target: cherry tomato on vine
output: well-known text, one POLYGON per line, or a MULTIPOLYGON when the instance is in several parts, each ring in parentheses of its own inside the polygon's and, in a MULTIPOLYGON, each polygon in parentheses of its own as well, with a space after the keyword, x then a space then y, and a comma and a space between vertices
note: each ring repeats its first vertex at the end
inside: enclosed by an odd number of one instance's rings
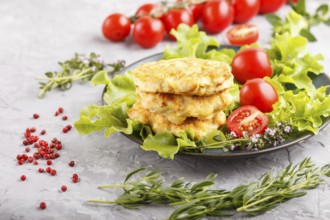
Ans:
POLYGON ((242 23, 246 22, 251 19, 258 14, 260 7, 260 0, 233 0, 232 3, 234 10, 234 22, 237 23, 242 23))
POLYGON ((189 8, 191 11, 193 15, 194 21, 197 22, 201 16, 203 10, 204 4, 202 3, 200 4, 192 4, 189 8))
POLYGON ((161 19, 165 27, 166 32, 169 34, 170 38, 170 39, 175 40, 175 38, 174 36, 170 34, 171 29, 175 29, 180 25, 178 24, 184 23, 188 25, 188 26, 192 26, 194 24, 194 20, 192 15, 188 10, 184 9, 178 9, 174 8, 169 11, 162 16, 161 19))
POLYGON ((240 91, 240 102, 241 106, 250 105, 257 107, 260 111, 265 112, 271 112, 273 109, 273 104, 275 104, 278 100, 278 95, 276 91, 271 84, 270 84, 266 81, 260 78, 255 78, 257 79, 252 79, 247 81, 242 87, 240 91))
POLYGON ((136 14, 137 15, 135 16, 140 17, 148 15, 151 15, 153 13, 157 13, 161 11, 161 6, 157 5, 159 4, 149 3, 147 3, 142 5, 137 9, 136 14))
POLYGON ((280 8, 285 4, 286 0, 260 0, 260 8, 259 13, 264 14, 268 13, 272 13, 276 11, 280 8))
POLYGON ((116 13, 108 16, 103 23, 102 28, 103 35, 109 40, 112 41, 121 41, 123 40, 129 35, 131 27, 131 22, 129 18, 122 14, 116 13))
POLYGON ((215 34, 219 33, 233 23, 234 17, 234 10, 231 4, 229 3, 225 0, 211 0, 213 1, 209 1, 204 5, 201 17, 201 20, 204 28, 208 33, 215 34))
POLYGON ((258 30, 256 26, 251 24, 240 24, 242 25, 238 25, 230 29, 226 34, 227 38, 230 43, 231 44, 236 45, 240 45, 251 44, 257 41, 257 40, 259 36, 258 30))
POLYGON ((133 40, 139 45, 144 48, 149 48, 153 47, 159 43, 163 39, 165 32, 164 26, 162 22, 159 19, 153 18, 149 16, 143 16, 136 21, 134 25, 133 34, 133 40))
POLYGON ((232 61, 232 72, 236 80, 241 83, 245 83, 247 80, 255 78, 262 78, 266 76, 271 76, 272 74, 272 69, 270 61, 268 56, 266 52, 263 50, 259 48, 248 48, 241 51, 236 54, 232 61))
POLYGON ((226 125, 230 131, 235 133, 237 137, 243 137, 243 132, 247 132, 248 136, 252 136, 254 134, 260 134, 264 133, 268 125, 268 116, 265 114, 261 112, 255 107, 251 105, 245 105, 247 106, 242 106, 237 109, 231 113, 226 121, 226 125))
POLYGON ((189 5, 188 8, 191 12, 193 16, 195 22, 197 22, 201 16, 202 11, 204 6, 204 3, 195 3, 195 1, 193 0, 177 0, 177 2, 184 2, 188 4, 189 5))

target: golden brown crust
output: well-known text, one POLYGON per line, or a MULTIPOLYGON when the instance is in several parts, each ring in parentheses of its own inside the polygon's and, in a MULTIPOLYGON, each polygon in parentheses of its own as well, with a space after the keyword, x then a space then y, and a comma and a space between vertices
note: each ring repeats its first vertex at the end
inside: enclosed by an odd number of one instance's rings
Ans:
POLYGON ((233 86, 233 77, 227 64, 219 61, 201 59, 197 58, 176 58, 178 59, 162 60, 143 64, 137 67, 132 71, 135 85, 138 89, 145 92, 160 93, 169 93, 181 95, 188 95, 207 96, 222 92, 233 86))
POLYGON ((131 109, 128 110, 128 115, 132 120, 136 120, 142 123, 150 126, 154 132, 158 133, 165 132, 170 132, 177 136, 179 132, 191 130, 195 133, 195 138, 199 139, 207 134, 209 131, 217 129, 225 123, 226 119, 224 112, 220 111, 215 114, 213 118, 206 120, 202 120, 195 118, 187 118, 183 123, 179 125, 171 123, 163 114, 155 113, 151 112, 147 109, 143 108, 140 102, 136 102, 131 109))
POLYGON ((191 96, 179 95, 164 93, 149 93, 141 91, 137 89, 136 92, 138 102, 139 101, 143 108, 155 113, 160 113, 164 115, 170 122, 176 124, 180 124, 184 121, 189 117, 194 117, 203 120, 207 120, 213 118, 217 112, 222 111, 227 108, 231 101, 231 96, 227 91, 217 94, 209 96, 191 96))

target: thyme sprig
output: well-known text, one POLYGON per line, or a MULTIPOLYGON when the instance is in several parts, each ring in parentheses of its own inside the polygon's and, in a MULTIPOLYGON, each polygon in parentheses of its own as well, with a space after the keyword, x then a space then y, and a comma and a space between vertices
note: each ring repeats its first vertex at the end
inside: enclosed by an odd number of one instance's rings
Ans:
POLYGON ((67 90, 71 88, 73 81, 81 80, 86 81, 90 81, 96 73, 102 70, 107 70, 111 75, 118 72, 125 67, 125 62, 121 60, 114 63, 109 64, 105 64, 98 54, 92 53, 88 56, 81 54, 76 53, 73 58, 70 59, 63 62, 59 62, 61 69, 59 72, 45 72, 46 78, 37 78, 36 80, 40 81, 40 91, 38 97, 43 98, 47 92, 54 88, 57 88, 61 90, 67 90))
POLYGON ((294 198, 306 195, 306 189, 312 189, 324 183, 323 176, 330 177, 330 164, 324 166, 319 168, 311 162, 309 157, 296 165, 289 164, 286 168, 280 170, 275 174, 271 172, 265 174, 257 181, 246 184, 240 185, 229 191, 225 190, 209 189, 215 184, 216 174, 209 174, 204 181, 194 184, 190 182, 186 182, 181 178, 166 187, 164 181, 161 177, 159 171, 151 171, 144 176, 130 182, 131 177, 146 169, 144 168, 138 169, 128 174, 123 184, 107 185, 100 186, 99 188, 120 188, 124 190, 123 194, 113 201, 95 200, 91 200, 88 202, 107 204, 116 204, 121 205, 127 208, 135 208, 145 204, 161 204, 165 205, 178 206, 173 213, 169 216, 168 220, 189 220, 200 219, 206 216, 211 216, 220 217, 234 215, 235 213, 242 212, 248 215, 259 215, 274 208, 280 204, 294 198))
POLYGON ((212 137, 212 143, 208 140, 202 139, 196 143, 198 145, 194 148, 189 148, 185 149, 183 146, 180 150, 184 152, 190 152, 195 151, 199 152, 203 151, 207 149, 222 149, 226 151, 241 150, 259 150, 270 146, 274 147, 284 142, 296 131, 289 123, 285 122, 277 122, 267 128, 263 134, 255 134, 249 137, 247 132, 243 132, 244 137, 239 137, 233 132, 228 133, 226 132, 218 134, 212 137))

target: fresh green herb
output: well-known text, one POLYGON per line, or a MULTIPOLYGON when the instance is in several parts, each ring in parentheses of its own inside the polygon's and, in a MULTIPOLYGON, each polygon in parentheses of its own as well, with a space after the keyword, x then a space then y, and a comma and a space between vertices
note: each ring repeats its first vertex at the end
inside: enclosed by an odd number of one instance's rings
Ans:
POLYGON ((37 78, 37 80, 47 82, 40 82, 40 90, 39 97, 41 98, 45 96, 46 92, 51 91, 51 89, 56 88, 63 90, 67 90, 71 88, 73 81, 81 80, 90 81, 97 72, 104 70, 108 72, 113 74, 119 71, 124 67, 125 63, 124 61, 119 61, 115 63, 110 64, 106 64, 101 60, 100 56, 94 53, 92 53, 87 57, 81 54, 77 54, 72 58, 64 62, 59 62, 61 69, 59 72, 46 72, 45 74, 47 78, 37 78))
POLYGON ((216 174, 209 174, 204 181, 194 184, 190 182, 186 182, 181 178, 166 186, 158 171, 153 171, 148 173, 143 177, 129 181, 132 177, 145 169, 141 168, 130 173, 126 176, 124 183, 120 184, 98 186, 102 189, 109 188, 120 188, 124 190, 123 194, 113 201, 95 200, 90 200, 89 202, 105 204, 116 204, 121 205, 127 208, 136 208, 142 205, 151 204, 178 206, 168 219, 171 220, 196 220, 208 216, 222 217, 233 215, 236 213, 243 212, 253 216, 262 214, 291 199, 306 195, 306 189, 312 189, 324 183, 323 177, 330 177, 330 164, 318 168, 311 162, 310 158, 307 158, 295 166, 290 164, 283 169, 278 171, 275 176, 272 172, 264 174, 259 180, 245 185, 239 185, 230 191, 219 189, 209 189, 215 184, 216 174))

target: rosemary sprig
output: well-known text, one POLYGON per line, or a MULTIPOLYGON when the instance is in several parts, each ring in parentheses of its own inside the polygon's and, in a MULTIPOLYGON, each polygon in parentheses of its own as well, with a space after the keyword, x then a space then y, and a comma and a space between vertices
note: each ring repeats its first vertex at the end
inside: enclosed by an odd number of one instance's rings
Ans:
POLYGON ((91 200, 88 202, 107 204, 116 204, 121 205, 127 208, 136 208, 141 205, 146 204, 164 204, 178 207, 167 219, 172 220, 185 219, 189 220, 200 219, 206 216, 211 216, 220 217, 233 215, 239 212, 243 212, 249 215, 259 215, 271 209, 284 202, 294 198, 303 196, 307 193, 303 190, 315 188, 324 182, 323 177, 325 176, 330 177, 330 164, 318 169, 311 161, 308 157, 301 162, 294 166, 290 164, 275 175, 272 172, 264 174, 259 180, 245 185, 240 185, 236 187, 231 191, 210 189, 215 183, 216 174, 211 174, 207 176, 205 180, 199 183, 193 184, 189 182, 185 182, 182 178, 175 181, 168 186, 164 186, 164 182, 161 177, 158 171, 149 172, 145 176, 132 181, 128 181, 131 177, 146 169, 141 168, 128 174, 123 184, 101 186, 98 188, 120 188, 124 190, 123 194, 113 201, 91 200))
POLYGON ((82 80, 86 81, 90 81, 94 75, 98 72, 102 70, 106 70, 110 73, 114 74, 118 72, 125 67, 125 61, 118 61, 114 63, 110 64, 105 64, 100 58, 100 56, 92 52, 87 58, 85 55, 79 54, 75 54, 74 57, 64 62, 59 62, 61 69, 59 72, 46 72, 45 74, 47 78, 37 78, 36 80, 40 81, 40 91, 38 97, 43 98, 47 92, 54 88, 57 88, 61 90, 67 90, 71 88, 73 81, 82 80))

